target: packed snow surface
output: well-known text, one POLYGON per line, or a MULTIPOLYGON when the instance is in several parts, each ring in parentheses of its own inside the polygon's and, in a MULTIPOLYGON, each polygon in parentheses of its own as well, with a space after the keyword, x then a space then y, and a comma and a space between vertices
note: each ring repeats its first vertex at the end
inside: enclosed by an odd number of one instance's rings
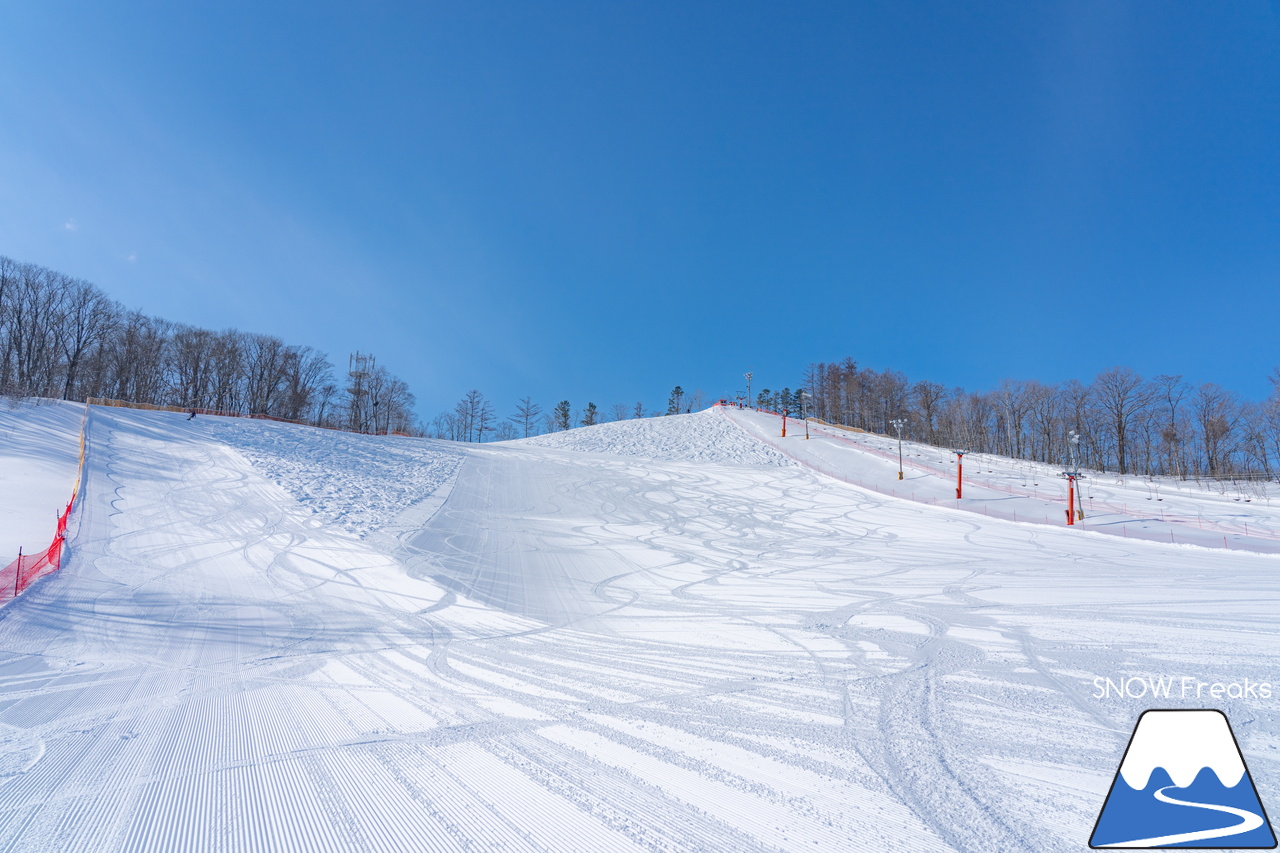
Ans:
POLYGON ((609 454, 658 461, 698 462, 724 465, 783 465, 792 464, 783 454, 752 438, 722 416, 716 408, 700 412, 657 418, 624 420, 548 434, 518 441, 520 445, 609 454))
POLYGON ((295 499, 325 520, 361 537, 382 528, 400 512, 432 496, 451 480, 464 456, 452 443, 392 436, 365 436, 287 424, 264 430, 257 421, 219 417, 199 417, 188 428, 233 447, 265 475, 285 489, 295 499))
POLYGON ((70 499, 78 468, 79 441, 84 405, 48 400, 19 400, 0 396, 0 566, 6 565, 17 556, 19 548, 30 554, 42 551, 50 545, 55 532, 57 516, 70 499))
MULTIPOLYGON (((1203 682, 1280 684, 1275 632, 1280 562, 1273 555, 1168 544, 998 517, 896 491, 898 479, 876 447, 780 433, 765 414, 719 411, 593 428, 537 441, 477 446, 357 437, 279 424, 93 408, 85 486, 63 569, 0 610, 0 851, 336 850, 687 851, 1083 851, 1138 714, 1147 707, 1206 707, 1204 698, 1101 693, 1103 678, 1187 676, 1203 682)), ((1280 729, 1274 700, 1236 692, 1214 701, 1231 719, 1264 804, 1278 793, 1280 729)), ((920 467, 913 488, 943 490, 949 481, 920 467)), ((51 433, 38 454, 61 455, 65 435, 51 433)))

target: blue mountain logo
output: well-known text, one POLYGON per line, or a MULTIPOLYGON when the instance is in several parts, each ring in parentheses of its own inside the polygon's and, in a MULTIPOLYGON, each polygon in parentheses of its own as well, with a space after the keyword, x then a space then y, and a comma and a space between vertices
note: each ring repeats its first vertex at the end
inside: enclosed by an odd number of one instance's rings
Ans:
POLYGON ((1278 844, 1225 714, 1215 710, 1148 710, 1140 716, 1089 842, 1091 848, 1129 848, 1274 849, 1278 844))

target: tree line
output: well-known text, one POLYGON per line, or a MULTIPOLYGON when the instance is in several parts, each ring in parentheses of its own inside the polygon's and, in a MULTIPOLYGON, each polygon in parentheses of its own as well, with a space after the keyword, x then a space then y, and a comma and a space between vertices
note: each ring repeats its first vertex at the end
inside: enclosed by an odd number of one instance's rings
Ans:
MULTIPOLYGON (((215 331, 152 317, 118 304, 89 282, 0 255, 0 394, 81 400, 92 397, 262 415, 363 432, 420 434, 460 441, 508 440, 605 422, 701 410, 709 401, 702 392, 673 388, 664 411, 647 411, 643 403, 615 404, 606 410, 591 402, 579 410, 563 399, 548 411, 527 396, 502 417, 480 391, 473 390, 424 428, 414 418, 414 397, 406 383, 366 354, 354 353, 341 375, 323 352, 273 336, 230 329, 215 331)), ((928 381, 911 381, 900 371, 867 369, 849 357, 840 362, 810 364, 798 389, 760 390, 753 404, 890 435, 897 434, 892 422, 903 421, 903 437, 946 447, 1129 474, 1224 478, 1280 476, 1280 368, 1272 374, 1273 392, 1265 401, 1250 401, 1212 382, 1194 386, 1179 376, 1161 375, 1145 379, 1125 366, 1102 371, 1088 383, 1004 380, 994 391, 969 391, 928 381)))
POLYGON ((1225 478, 1273 477, 1280 473, 1280 368, 1272 373, 1273 394, 1262 402, 1249 401, 1213 382, 1194 386, 1179 376, 1161 375, 1146 379, 1124 366, 1102 371, 1087 384, 1076 380, 1059 383, 1005 380, 995 390, 975 392, 927 381, 911 382, 901 371, 862 369, 852 358, 836 363, 812 363, 806 371, 802 391, 760 392, 756 405, 799 413, 803 404, 808 415, 873 432, 896 436, 893 421, 902 420, 902 437, 931 444, 1067 466, 1074 461, 1081 467, 1124 474, 1225 478))
POLYGON ((687 394, 678 384, 670 394, 666 412, 646 410, 644 402, 614 404, 606 411, 593 402, 576 411, 569 400, 560 400, 548 413, 528 395, 518 401, 511 413, 504 417, 498 416, 492 402, 478 389, 473 389, 463 396, 453 408, 437 415, 428 427, 427 434, 435 438, 472 442, 513 440, 607 422, 684 413, 700 410, 707 405, 706 394, 699 389, 687 394))
POLYGON ((417 434, 420 430, 413 415, 414 397, 405 383, 368 356, 353 354, 347 373, 339 376, 325 354, 308 346, 287 344, 278 337, 235 330, 214 331, 145 315, 114 302, 92 283, 36 265, 0 256, 0 394, 82 400, 88 397, 105 397, 143 403, 263 415, 364 432, 417 434))

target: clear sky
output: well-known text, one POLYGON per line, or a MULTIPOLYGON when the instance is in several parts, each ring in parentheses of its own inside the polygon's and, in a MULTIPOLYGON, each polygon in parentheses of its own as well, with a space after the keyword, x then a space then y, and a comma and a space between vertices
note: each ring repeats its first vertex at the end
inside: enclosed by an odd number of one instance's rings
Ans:
POLYGON ((853 356, 865 365, 970 388, 990 388, 1004 377, 1058 381, 1120 365, 1222 384, 1259 399, 1280 354, 1280 8, 1274 0, 995 2, 570 2, 254 3, 234 2, 12 2, 0 7, 0 253, 89 279, 130 307, 191 324, 266 332, 325 350, 340 367, 351 349, 369 350, 412 385, 426 419, 476 386, 508 413, 516 399, 663 403, 671 386, 733 392, 753 368, 756 388, 798 384, 805 363, 853 356))

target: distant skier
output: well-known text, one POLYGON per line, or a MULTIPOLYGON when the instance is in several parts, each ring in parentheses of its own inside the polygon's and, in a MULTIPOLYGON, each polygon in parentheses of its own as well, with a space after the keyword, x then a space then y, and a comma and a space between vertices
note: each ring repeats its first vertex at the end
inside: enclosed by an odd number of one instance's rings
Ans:
POLYGON ((194 419, 196 416, 196 410, 192 409, 187 420, 189 421, 194 419))

